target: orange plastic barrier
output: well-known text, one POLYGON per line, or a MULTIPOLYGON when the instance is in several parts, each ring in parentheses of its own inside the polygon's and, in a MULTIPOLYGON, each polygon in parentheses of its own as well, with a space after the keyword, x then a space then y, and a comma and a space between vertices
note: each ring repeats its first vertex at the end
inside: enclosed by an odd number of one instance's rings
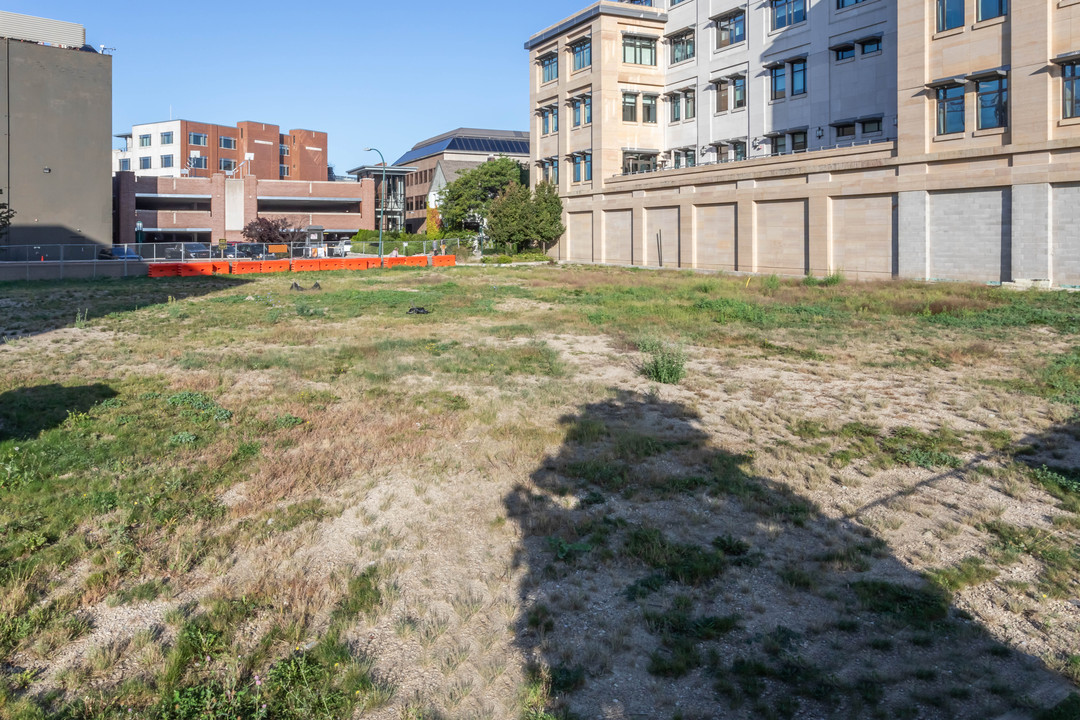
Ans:
POLYGON ((232 274, 254 274, 263 273, 262 262, 258 261, 240 261, 232 264, 231 268, 232 274))
POLYGON ((444 255, 440 256, 432 256, 432 262, 433 266, 438 267, 456 266, 456 256, 452 255, 444 255))
POLYGON ((289 272, 291 264, 289 260, 276 260, 272 261, 262 261, 262 273, 274 273, 289 272))
POLYGON ((402 257, 385 257, 384 260, 384 267, 391 268, 401 266, 405 266, 408 258, 402 257))
POLYGON ((157 263, 153 263, 148 265, 148 276, 152 278, 169 277, 176 277, 180 275, 179 264, 157 263))
POLYGON ((333 259, 319 259, 319 269, 323 271, 340 270, 345 269, 344 259, 339 258, 333 259))
POLYGON ((320 270, 320 260, 316 259, 296 259, 292 261, 292 270, 295 272, 316 271, 320 270))
POLYGON ((415 256, 410 256, 406 258, 406 265, 410 267, 428 267, 428 257, 425 255, 417 255, 415 256))
POLYGON ((213 263, 184 263, 178 265, 179 275, 184 277, 201 276, 208 276, 213 275, 213 263))
POLYGON ((345 269, 354 270, 365 270, 373 266, 369 258, 346 258, 342 260, 345 269))
POLYGON ((228 262, 222 261, 216 261, 211 263, 214 274, 230 274, 231 272, 230 266, 228 262))

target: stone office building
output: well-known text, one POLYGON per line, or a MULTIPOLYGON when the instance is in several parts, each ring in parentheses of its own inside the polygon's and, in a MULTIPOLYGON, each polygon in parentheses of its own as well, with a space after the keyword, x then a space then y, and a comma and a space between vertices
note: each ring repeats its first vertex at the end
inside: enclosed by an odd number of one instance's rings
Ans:
POLYGON ((845 273, 848 277, 999 281, 1038 280, 1080 286, 1080 42, 1080 4, 1025 0, 804 0, 741 3, 730 0, 657 0, 653 2, 599 2, 530 38, 533 181, 554 180, 563 196, 568 231, 556 250, 560 258, 575 261, 791 274, 845 273))

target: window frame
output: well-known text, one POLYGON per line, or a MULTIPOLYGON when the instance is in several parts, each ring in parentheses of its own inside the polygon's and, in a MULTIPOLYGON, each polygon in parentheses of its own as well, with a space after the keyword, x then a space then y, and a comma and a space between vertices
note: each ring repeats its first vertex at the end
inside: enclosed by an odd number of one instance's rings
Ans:
POLYGON ((119 171, 124 172, 130 172, 131 166, 130 158, 121 158, 119 162, 119 171))
POLYGON ((139 147, 151 147, 152 143, 152 134, 143 134, 138 136, 139 147))
POLYGON ((868 55, 882 52, 882 38, 878 37, 876 38, 868 39, 859 43, 861 55, 868 55))
POLYGON ((138 158, 139 162, 139 170, 149 170, 153 169, 152 164, 152 160, 151 156, 141 156, 138 158))
POLYGON ((684 111, 683 116, 685 120, 691 120, 696 118, 696 89, 688 89, 683 92, 684 111))
POLYGON ((658 124, 658 105, 659 95, 645 95, 643 94, 641 98, 641 122, 645 124, 658 124), (648 108, 652 112, 647 112, 648 108), (651 120, 649 117, 651 114, 651 120))
POLYGON ((804 130, 799 131, 791 132, 790 144, 792 154, 793 153, 807 150, 808 146, 808 131, 804 130))
POLYGON ((657 52, 656 48, 657 42, 656 38, 637 35, 625 35, 623 38, 623 64, 637 65, 649 67, 655 67, 657 64, 656 60, 657 52), (645 50, 650 51, 652 62, 642 62, 645 58, 645 50), (628 50, 632 51, 633 59, 627 60, 628 50))
POLYGON ((851 122, 835 125, 833 126, 834 130, 834 134, 837 141, 844 141, 855 138, 857 131, 855 122, 851 122))
POLYGON ((715 108, 715 113, 719 114, 728 112, 730 105, 729 89, 730 83, 727 78, 718 80, 713 83, 716 88, 717 98, 715 108))
POLYGON ((230 150, 235 150, 237 146, 237 142, 236 138, 231 137, 227 136, 219 136, 219 149, 230 150))
POLYGON ((935 95, 936 109, 936 136, 952 135, 966 132, 966 89, 963 84, 949 85, 937 88, 935 95), (953 127, 949 123, 949 118, 959 115, 960 123, 959 129, 949 129, 953 127), (950 92, 959 91, 959 95, 950 95, 950 92), (950 105, 954 106, 952 110, 948 109, 950 105))
POLYGON ((669 113, 669 121, 672 123, 678 123, 682 121, 682 97, 681 93, 674 93, 669 96, 669 104, 670 108, 669 113))
POLYGON ((976 22, 980 22, 993 19, 999 17, 1006 17, 1009 13, 1008 0, 976 0, 976 22), (984 14, 984 8, 988 9, 996 14, 984 14), (991 5, 997 6, 991 9, 991 5))
POLYGON ((189 132, 189 145, 200 147, 208 147, 208 134, 204 133, 189 132), (197 138, 201 139, 201 142, 197 140, 197 138))
POLYGON ((769 68, 770 78, 770 101, 774 102, 784 100, 786 95, 787 67, 785 63, 784 65, 775 66, 769 68))
POLYGON ((1062 63, 1062 119, 1080 118, 1080 61, 1072 63, 1062 63))
POLYGON ((174 167, 174 155, 170 154, 166 155, 160 155, 160 164, 162 169, 169 169, 174 167))
POLYGON ((234 159, 226 158, 219 158, 219 171, 226 172, 231 172, 236 170, 237 164, 234 159), (225 167, 228 163, 229 167, 225 167))
POLYGON ((806 95, 808 91, 807 82, 807 59, 798 59, 790 62, 791 74, 791 84, 790 97, 796 97, 806 95), (801 90, 798 89, 800 77, 801 79, 801 90))
POLYGON ((806 22, 806 0, 770 0, 771 29, 774 32, 806 22))
POLYGON ((174 133, 171 131, 168 131, 160 133, 160 145, 170 145, 174 144, 174 133))
POLYGON ((541 69, 541 84, 545 84, 556 81, 559 76, 559 64, 558 59, 559 57, 557 52, 551 52, 537 58, 541 69), (549 77, 549 70, 553 70, 549 77))
POLYGON ((966 22, 966 17, 965 0, 936 0, 936 24, 937 32, 943 32, 963 27, 966 22), (957 9, 959 12, 957 16, 957 9))
POLYGON ((638 123, 638 94, 624 92, 622 95, 622 118, 623 122, 638 123), (632 97, 633 103, 628 102, 632 97))
POLYGON ((575 41, 569 44, 569 48, 572 56, 572 71, 577 72, 583 70, 592 66, 592 46, 591 37, 575 41))
POLYGON ((205 156, 189 157, 189 168, 195 170, 204 169, 208 169, 208 158, 205 156))
POLYGON ((728 48, 746 42, 746 14, 743 10, 720 17, 716 19, 717 31, 717 50, 728 48), (723 42, 726 36, 728 42, 723 42))
POLYGON ((861 135, 872 135, 882 133, 884 130, 883 118, 876 118, 862 121, 859 121, 861 135), (876 129, 872 128, 876 124, 876 129))
POLYGON ((692 29, 679 33, 669 38, 670 52, 669 57, 670 61, 669 65, 676 65, 692 59, 696 56, 696 35, 694 30, 692 29))
POLYGON ((748 100, 746 77, 744 76, 732 77, 731 87, 732 85, 732 101, 731 106, 732 110, 746 109, 748 100))
POLYGON ((999 77, 975 80, 976 112, 976 130, 982 130, 1004 128, 1009 127, 1009 107, 1008 103, 1009 87, 1008 77, 999 77), (984 111, 991 111, 995 114, 994 124, 984 124, 984 111), (984 98, 992 98, 996 96, 998 99, 994 106, 984 108, 984 98), (995 89, 982 89, 989 85, 997 85, 995 89))

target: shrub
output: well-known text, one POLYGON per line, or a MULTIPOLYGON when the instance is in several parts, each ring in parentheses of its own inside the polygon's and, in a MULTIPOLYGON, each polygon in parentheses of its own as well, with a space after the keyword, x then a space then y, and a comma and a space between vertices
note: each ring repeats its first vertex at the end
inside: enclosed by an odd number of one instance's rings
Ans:
POLYGON ((668 384, 678 384, 685 376, 685 369, 686 355, 683 349, 675 345, 665 344, 656 348, 643 366, 644 375, 653 381, 668 384))

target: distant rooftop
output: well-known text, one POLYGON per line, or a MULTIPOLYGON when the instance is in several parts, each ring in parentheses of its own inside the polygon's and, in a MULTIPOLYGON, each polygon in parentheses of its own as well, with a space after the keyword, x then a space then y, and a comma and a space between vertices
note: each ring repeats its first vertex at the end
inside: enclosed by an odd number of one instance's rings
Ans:
POLYGON ((418 143, 393 164, 398 166, 406 164, 447 151, 470 153, 506 155, 530 155, 529 132, 465 128, 460 128, 418 143))
POLYGON ((0 37, 30 42, 70 48, 84 49, 86 45, 86 37, 85 28, 79 24, 13 13, 0 10, 0 37))

